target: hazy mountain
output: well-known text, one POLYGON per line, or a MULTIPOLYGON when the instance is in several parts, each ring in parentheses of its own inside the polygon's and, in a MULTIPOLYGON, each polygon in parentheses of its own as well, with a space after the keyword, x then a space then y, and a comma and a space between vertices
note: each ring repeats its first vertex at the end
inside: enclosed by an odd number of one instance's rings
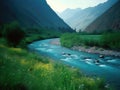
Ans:
POLYGON ((114 5, 107 11, 101 16, 99 17, 85 29, 85 31, 90 32, 101 32, 107 30, 120 30, 120 1, 119 1, 114 5))
POLYGON ((78 12, 79 12, 83 9, 77 8, 78 9, 73 9, 67 8, 66 10, 60 13, 58 13, 59 16, 65 20, 69 19, 70 18, 75 14, 78 12))
POLYGON ((30 27, 28 28, 35 27, 39 27, 50 28, 59 29, 65 31, 70 31, 67 29, 71 29, 70 28, 63 20, 59 18, 57 14, 53 11, 47 3, 46 0, 0 0, 0 24, 6 23, 14 21, 18 21, 22 27, 30 27))
POLYGON ((80 9, 75 10, 73 9, 74 10, 69 9, 71 10, 68 9, 62 12, 59 16, 70 26, 74 29, 76 29, 78 31, 79 30, 83 30, 91 23, 98 17, 104 13, 106 11, 119 0, 108 0, 107 2, 100 4, 94 7, 90 7, 82 10, 80 9))

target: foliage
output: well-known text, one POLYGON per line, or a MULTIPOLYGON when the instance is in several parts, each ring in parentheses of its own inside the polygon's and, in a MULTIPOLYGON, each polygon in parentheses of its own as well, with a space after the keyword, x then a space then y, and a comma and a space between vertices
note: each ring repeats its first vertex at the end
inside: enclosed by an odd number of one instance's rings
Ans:
POLYGON ((76 34, 78 33, 74 34, 76 33, 72 34, 68 33, 67 34, 63 34, 60 39, 62 45, 66 47, 70 48, 74 46, 86 45, 87 46, 96 46, 106 48, 117 50, 120 50, 120 33, 119 32, 115 33, 111 32, 113 33, 105 33, 101 35, 86 35, 76 34))
POLYGON ((37 40, 41 40, 51 38, 56 38, 60 37, 60 36, 62 32, 60 32, 52 28, 46 28, 48 27, 44 28, 40 27, 41 28, 32 27, 34 28, 21 28, 19 24, 18 23, 14 21, 15 22, 8 23, 10 24, 5 24, 1 26, 0 27, 0 32, 1 30, 0 34, 0 38, 5 38, 8 43, 6 43, 10 46, 17 47, 15 46, 25 48, 27 45, 28 44, 32 42, 37 40))
POLYGON ((22 41, 25 36, 25 34, 23 30, 22 31, 22 27, 21 29, 17 22, 15 22, 5 25, 4 26, 3 36, 5 37, 9 44, 10 44, 15 47, 22 41))
POLYGON ((62 45, 69 48, 75 45, 78 45, 79 44, 78 40, 80 40, 80 37, 76 34, 72 33, 74 34, 67 33, 62 35, 60 40, 62 45))
POLYGON ((2 26, 0 26, 0 39, 2 36, 2 30, 3 30, 2 26))
POLYGON ((27 36, 38 35, 39 35, 44 38, 55 38, 60 36, 61 34, 62 33, 57 30, 53 28, 49 28, 45 27, 47 28, 40 27, 40 28, 35 27, 33 28, 26 28, 26 31, 25 29, 27 36))
POLYGON ((84 45, 93 46, 98 45, 100 43, 99 40, 101 36, 99 35, 84 35, 73 33, 75 34, 66 33, 68 34, 64 34, 62 35, 60 40, 62 45, 66 47, 70 48, 74 46, 84 45))
POLYGON ((110 49, 120 50, 120 33, 118 32, 116 33, 105 33, 103 34, 101 40, 102 38, 102 46, 106 48, 112 48, 110 49))
POLYGON ((27 45, 35 41, 40 40, 53 38, 57 38, 60 37, 61 33, 50 29, 40 28, 29 28, 31 29, 26 29, 24 30, 26 34, 26 36, 22 42, 20 43, 19 47, 26 48, 27 45))

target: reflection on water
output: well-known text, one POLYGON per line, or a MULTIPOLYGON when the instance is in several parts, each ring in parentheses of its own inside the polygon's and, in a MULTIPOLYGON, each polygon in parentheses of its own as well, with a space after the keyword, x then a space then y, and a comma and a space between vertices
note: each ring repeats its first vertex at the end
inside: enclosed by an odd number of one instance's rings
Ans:
POLYGON ((93 54, 82 52, 80 52, 72 50, 59 46, 53 45, 49 43, 52 39, 47 39, 49 40, 38 41, 33 43, 28 46, 30 50, 35 51, 41 54, 46 55, 54 59, 54 60, 58 60, 63 62, 63 63, 71 65, 73 67, 80 68, 85 74, 92 75, 96 75, 106 79, 107 82, 112 84, 116 86, 115 87, 119 90, 120 90, 120 75, 119 77, 120 73, 120 58, 110 57, 112 56, 107 56, 103 58, 100 58, 98 54, 93 54))

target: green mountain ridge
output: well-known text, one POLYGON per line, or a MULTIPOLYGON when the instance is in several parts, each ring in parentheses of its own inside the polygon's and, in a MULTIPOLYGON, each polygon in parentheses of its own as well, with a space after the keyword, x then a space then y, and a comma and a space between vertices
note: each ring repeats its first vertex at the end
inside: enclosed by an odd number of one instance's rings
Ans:
POLYGON ((60 31, 60 30, 64 32, 65 31, 72 31, 72 30, 62 19, 57 16, 57 15, 50 7, 47 3, 46 0, 0 0, 0 25, 11 22, 16 21, 23 27, 30 28, 34 27, 51 28, 55 29, 60 31), (60 29, 60 28, 64 28, 65 29, 60 29))

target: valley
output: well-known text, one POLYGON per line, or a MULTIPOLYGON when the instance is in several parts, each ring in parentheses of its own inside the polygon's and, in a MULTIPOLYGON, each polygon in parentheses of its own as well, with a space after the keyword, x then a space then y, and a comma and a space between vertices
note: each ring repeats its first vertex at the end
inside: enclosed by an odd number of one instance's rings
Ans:
MULTIPOLYGON (((85 5, 89 5, 85 9, 81 9, 80 6, 77 8, 71 9, 68 5, 76 3, 77 4, 82 5, 82 0, 75 1, 69 0, 69 3, 63 0, 30 0, 0 0, 0 90, 120 90, 120 37, 120 0, 103 0, 103 2, 97 0, 89 2, 85 2, 85 5), (47 2, 57 2, 58 9, 64 9, 62 13, 55 11, 51 5, 51 4, 47 2), (96 4, 90 7, 89 4, 96 4), (65 6, 60 4, 64 2, 65 6)), ((52 4, 53 5, 57 4, 52 4)))

